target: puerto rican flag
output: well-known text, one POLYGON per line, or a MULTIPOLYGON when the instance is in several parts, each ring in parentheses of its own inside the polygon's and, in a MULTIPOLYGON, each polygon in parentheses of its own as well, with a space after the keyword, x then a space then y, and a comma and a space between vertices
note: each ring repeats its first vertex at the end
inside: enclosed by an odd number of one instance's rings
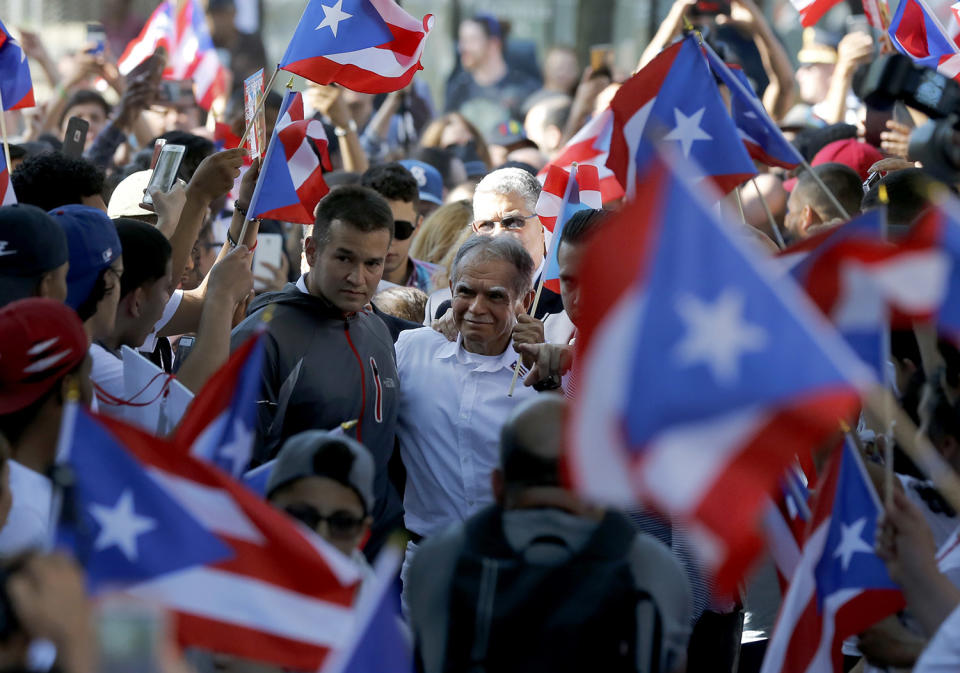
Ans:
POLYGON ((602 209, 598 172, 595 166, 587 164, 582 166, 574 164, 568 172, 557 166, 550 166, 545 182, 536 206, 535 211, 541 222, 551 233, 543 276, 544 286, 556 293, 560 293, 559 278, 560 271, 557 256, 564 225, 576 211, 589 208, 597 210, 602 209))
POLYGON ((803 162, 803 157, 785 137, 775 122, 772 120, 741 69, 730 67, 722 61, 713 49, 705 41, 703 49, 711 70, 728 88, 731 98, 731 115, 746 149, 752 158, 767 165, 791 169, 795 168, 803 162))
POLYGON ((228 75, 226 68, 221 64, 206 23, 205 13, 197 0, 184 0, 178 11, 171 1, 164 2, 156 8, 138 37, 129 44, 118 62, 119 71, 125 75, 154 53, 157 47, 164 46, 168 53, 168 63, 163 75, 163 79, 182 80, 193 80, 196 100, 203 109, 209 110, 215 98, 226 91, 228 75))
POLYGON ((130 595, 174 612, 178 644, 246 658, 293 670, 318 670, 331 650, 347 644, 353 620, 353 601, 360 577, 353 562, 221 471, 193 457, 169 443, 118 420, 97 416, 71 402, 66 405, 58 453, 72 470, 75 484, 63 494, 57 533, 60 544, 73 551, 95 590, 119 589, 130 595))
POLYGON ((260 395, 262 365, 264 357, 263 332, 259 330, 234 352, 226 362, 203 387, 191 404, 176 432, 174 442, 181 447, 188 448, 191 454, 216 466, 237 478, 243 475, 251 460, 257 419, 257 401, 260 395))
POLYGON ((664 50, 646 66, 621 86, 611 103, 614 122, 607 165, 617 177, 629 197, 635 192, 638 167, 646 163, 654 151, 654 144, 661 143, 679 150, 689 162, 686 166, 699 179, 709 178, 724 194, 758 173, 741 140, 740 135, 729 114, 695 36, 690 35, 664 50))
POLYGON ((711 208, 685 180, 691 173, 686 167, 670 168, 657 156, 640 174, 636 199, 608 220, 591 239, 581 266, 582 293, 590 297, 578 335, 575 369, 579 389, 566 426, 568 472, 579 494, 615 506, 648 505, 687 524, 703 565, 714 575, 720 593, 731 591, 764 546, 758 523, 788 466, 838 432, 838 419, 855 416, 859 407, 858 391, 875 379, 790 280, 779 278, 740 240, 734 226, 718 221, 711 208))
POLYGON ((2 97, 2 110, 10 110, 26 108, 35 106, 35 101, 32 82, 27 57, 22 48, 0 21, 0 97, 2 97))
POLYGON ((957 80, 960 76, 960 51, 932 10, 925 4, 924 0, 901 0, 890 23, 888 31, 894 46, 897 50, 913 59, 917 64, 935 69, 945 76, 957 80))
POLYGON ((433 16, 428 14, 420 21, 405 12, 392 0, 310 0, 278 67, 320 84, 336 83, 358 92, 377 93, 396 91, 408 85, 416 72, 422 68, 420 61, 426 38, 434 23, 433 16))
POLYGON ((0 206, 5 206, 17 203, 17 201, 11 179, 10 175, 10 171, 6 163, 6 152, 0 147, 0 206))
POLYGON ((761 673, 842 673, 842 642, 902 608, 904 601, 898 586, 891 580, 883 562, 874 552, 874 541, 881 505, 854 446, 848 441, 833 457, 831 465, 818 488, 811 530, 784 601, 765 656, 761 673))
POLYGON ((308 224, 314 223, 314 211, 321 198, 330 191, 323 178, 323 170, 332 170, 328 152, 328 142, 322 123, 317 120, 304 118, 304 106, 301 93, 287 90, 248 210, 249 216, 308 224))
POLYGON ((783 251, 781 255, 789 259, 801 258, 789 272, 831 321, 850 346, 866 364, 873 368, 878 378, 883 378, 889 350, 887 334, 890 313, 881 293, 870 281, 859 274, 851 257, 841 276, 836 275, 838 260, 836 250, 838 246, 852 254, 862 251, 871 256, 875 251, 892 250, 892 246, 883 243, 885 209, 869 211, 845 224, 817 235, 783 251))
POLYGON ((802 27, 809 27, 815 25, 828 11, 841 2, 841 0, 791 0, 792 5, 800 15, 802 27))
POLYGON ((546 178, 553 165, 569 171, 573 163, 583 166, 588 164, 597 167, 600 188, 601 202, 608 203, 622 198, 624 194, 623 188, 615 175, 607 166, 607 162, 613 128, 613 111, 608 108, 594 117, 572 137, 555 158, 540 171, 538 178, 545 184, 546 178))

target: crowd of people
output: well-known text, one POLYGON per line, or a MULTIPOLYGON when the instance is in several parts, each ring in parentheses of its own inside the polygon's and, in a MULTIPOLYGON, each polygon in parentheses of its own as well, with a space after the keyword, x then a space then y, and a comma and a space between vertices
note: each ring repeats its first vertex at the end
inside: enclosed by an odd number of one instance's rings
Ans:
MULTIPOLYGON (((38 33, 18 33, 35 75, 47 77, 52 94, 30 113, 7 112, 11 182, 18 203, 0 210, 0 670, 38 670, 31 642, 53 641, 59 671, 97 671, 91 611, 79 565, 51 549, 58 449, 64 408, 74 398, 100 414, 131 421, 138 406, 124 382, 133 358, 146 358, 195 394, 251 335, 263 332, 264 354, 250 470, 271 463, 265 499, 330 542, 365 572, 396 531, 404 531, 403 614, 422 671, 515 670, 758 671, 781 597, 768 558, 735 597, 716 594, 684 526, 642 508, 620 513, 583 500, 565 480, 562 459, 564 411, 577 394, 575 342, 591 298, 580 293, 580 265, 591 238, 621 205, 620 199, 570 216, 556 245, 560 292, 542 285, 551 239, 536 211, 543 185, 537 176, 630 76, 609 59, 586 67, 573 47, 552 45, 539 61, 533 44, 511 38, 508 24, 486 13, 465 18, 459 26, 457 66, 436 100, 419 78, 400 91, 378 96, 306 82, 305 114, 325 124, 333 169, 323 176, 332 190, 317 204, 312 225, 247 218, 262 162, 222 140, 244 134, 242 80, 267 60, 258 37, 236 29, 233 1, 209 0, 208 19, 217 48, 229 54, 233 84, 219 118, 190 97, 163 99, 161 77, 168 56, 160 49, 124 77, 111 58, 140 28, 125 2, 107 22, 108 49, 53 61, 38 33), (156 139, 186 147, 173 188, 146 192, 156 139), (66 152, 62 134, 77 116, 90 124, 80 157, 66 152), (279 263, 256 260, 263 235, 281 236, 279 263)), ((754 0, 734 0, 728 14, 696 13, 695 24, 724 59, 740 66, 767 110, 811 166, 797 173, 762 167, 754 188, 742 191, 740 231, 767 257, 873 208, 886 208, 891 234, 903 233, 930 207, 936 180, 908 154, 908 134, 918 116, 883 120, 879 134, 863 125, 867 106, 850 91, 855 72, 873 59, 877 48, 869 32, 807 29, 794 60, 754 0)), ((960 527, 958 516, 923 473, 897 448, 895 497, 886 512, 876 549, 906 597, 906 608, 844 645, 848 670, 960 671, 960 575, 939 570, 935 554, 960 527)), ((928 332, 894 331, 889 355, 898 400, 954 470, 960 468, 960 349, 928 332)), ((677 0, 636 66, 642 67, 681 34, 699 2, 677 0)), ((881 488, 884 433, 862 429, 864 458, 881 488)), ((249 661, 195 658, 189 666, 252 671, 249 661)), ((268 139, 280 109, 280 96, 270 91, 264 103, 268 139)))

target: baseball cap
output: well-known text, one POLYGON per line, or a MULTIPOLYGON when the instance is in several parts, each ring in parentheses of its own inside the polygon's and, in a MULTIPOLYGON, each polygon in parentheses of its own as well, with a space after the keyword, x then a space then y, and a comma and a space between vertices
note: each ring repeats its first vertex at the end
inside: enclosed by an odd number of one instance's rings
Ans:
POLYGON ((109 218, 152 216, 156 217, 156 213, 143 208, 139 205, 143 199, 145 190, 148 184, 153 171, 149 170, 142 170, 134 173, 126 177, 119 183, 111 196, 107 212, 109 218))
POLYGON ((0 207, 0 305, 31 296, 35 291, 39 277, 69 261, 66 237, 60 227, 46 212, 35 206, 24 203, 0 207))
POLYGON ((88 348, 87 336, 75 311, 58 301, 46 298, 31 297, 11 302, 0 309, 0 341, 3 345, 3 355, 0 359, 0 414, 9 414, 25 408, 40 398, 85 359, 88 348))
POLYGON ((838 35, 819 28, 809 27, 802 32, 802 45, 797 55, 797 59, 800 65, 817 64, 835 64, 838 59, 837 47, 840 40, 838 35))
MULTIPOLYGON (((829 143, 816 153, 810 163, 812 167, 827 163, 839 163, 848 166, 858 173, 862 181, 869 177, 869 170, 872 165, 884 158, 883 154, 870 144, 862 142, 854 138, 848 138, 829 143)), ((790 178, 782 184, 787 191, 792 191, 797 182, 797 178, 790 178)))
POLYGON ((398 162, 411 173, 418 183, 420 200, 436 204, 442 204, 443 188, 443 180, 439 171, 428 163, 412 159, 405 159, 398 162))
POLYGON ((77 204, 71 204, 51 210, 49 214, 59 223, 66 235, 69 252, 70 265, 67 276, 68 294, 66 303, 72 308, 76 309, 87 299, 100 272, 111 265, 122 253, 120 241, 115 227, 109 216, 100 209, 77 204))
POLYGON ((373 458, 368 449, 358 442, 343 435, 335 435, 319 430, 310 430, 292 436, 282 446, 268 480, 266 492, 268 498, 278 489, 296 480, 314 476, 327 477, 354 490, 364 505, 366 513, 372 512, 374 504, 373 488, 375 468, 373 458))
POLYGON ((517 145, 528 145, 533 147, 537 147, 535 143, 528 139, 522 123, 514 119, 509 119, 496 124, 486 136, 489 144, 510 147, 517 145))

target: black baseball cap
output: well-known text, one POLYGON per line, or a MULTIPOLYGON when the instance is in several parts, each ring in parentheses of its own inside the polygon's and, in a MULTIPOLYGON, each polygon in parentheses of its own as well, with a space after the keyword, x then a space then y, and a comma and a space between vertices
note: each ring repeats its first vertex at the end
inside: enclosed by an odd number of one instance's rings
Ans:
POLYGON ((55 269, 67 262, 69 257, 66 236, 63 230, 51 216, 36 206, 25 204, 16 204, 0 207, 0 307, 13 301, 33 296, 42 275, 55 269))

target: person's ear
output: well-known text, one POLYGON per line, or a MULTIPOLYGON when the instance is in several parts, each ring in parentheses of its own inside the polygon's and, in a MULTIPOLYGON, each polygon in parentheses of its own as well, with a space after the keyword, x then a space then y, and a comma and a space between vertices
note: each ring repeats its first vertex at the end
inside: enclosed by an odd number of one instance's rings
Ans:
POLYGON ((809 205, 805 205, 801 212, 800 230, 804 233, 814 226, 821 223, 821 219, 813 208, 809 205))
POLYGON ((304 241, 304 256, 309 267, 314 267, 317 261, 316 259, 319 246, 312 235, 306 237, 304 241))
POLYGON ((135 289, 126 299, 129 299, 128 311, 132 317, 137 318, 143 314, 143 310, 146 300, 146 291, 142 286, 135 289))
POLYGON ((536 294, 535 290, 531 289, 524 295, 521 301, 521 305, 524 313, 529 312, 534 300, 536 294))
POLYGON ((42 275, 37 287, 37 296, 47 298, 51 297, 54 278, 54 272, 47 272, 42 275))
POLYGON ((495 468, 491 474, 491 485, 495 503, 502 507, 504 505, 505 493, 505 481, 503 472, 499 468, 495 468))

